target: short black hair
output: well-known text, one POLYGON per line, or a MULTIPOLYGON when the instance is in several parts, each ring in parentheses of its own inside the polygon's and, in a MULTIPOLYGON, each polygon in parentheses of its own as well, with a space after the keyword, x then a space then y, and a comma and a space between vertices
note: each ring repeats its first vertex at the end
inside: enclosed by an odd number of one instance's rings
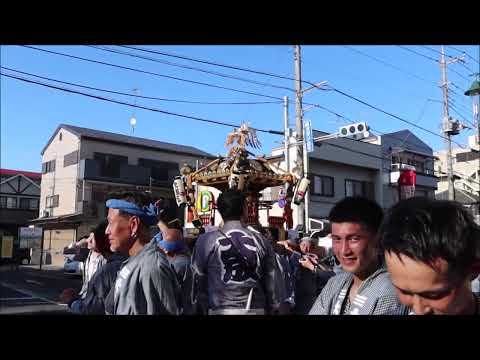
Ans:
POLYGON ((100 253, 104 254, 108 254, 111 253, 109 239, 108 241, 108 237, 105 232, 108 225, 108 220, 103 220, 105 221, 100 222, 92 231, 94 234, 96 246, 100 253))
POLYGON ((330 223, 341 223, 346 222, 362 224, 369 231, 373 234, 377 233, 383 219, 383 210, 376 202, 363 197, 346 197, 337 203, 331 210, 329 216, 330 223))
POLYGON ((480 228, 474 221, 472 215, 459 203, 452 201, 423 198, 410 198, 399 202, 389 210, 379 232, 380 246, 384 251, 398 255, 402 254, 418 261, 431 265, 438 258, 443 259, 448 263, 450 275, 463 277, 468 275, 470 267, 480 258, 480 228))
POLYGON ((237 190, 226 190, 219 195, 217 202, 217 208, 221 215, 224 221, 229 220, 239 220, 243 213, 245 199, 245 195, 241 192, 237 190))

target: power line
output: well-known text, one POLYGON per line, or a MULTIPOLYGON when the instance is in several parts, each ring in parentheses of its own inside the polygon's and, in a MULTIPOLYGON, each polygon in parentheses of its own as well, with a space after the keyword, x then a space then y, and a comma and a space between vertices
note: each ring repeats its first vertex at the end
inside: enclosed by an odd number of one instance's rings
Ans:
MULTIPOLYGON (((428 46, 423 46, 422 44, 422 47, 427 49, 440 55, 441 55, 441 52, 437 50, 429 48, 428 46)), ((460 62, 460 66, 461 65, 467 69, 469 71, 473 73, 474 71, 470 69, 467 65, 464 64, 463 60, 461 60, 460 62)), ((457 58, 451 55, 446 54, 444 55, 452 59, 453 59, 457 58)))
MULTIPOLYGON (((298 81, 295 78, 261 71, 235 66, 222 64, 210 61, 203 60, 196 58, 189 57, 166 52, 162 51, 148 49, 136 47, 135 46, 119 45, 122 47, 133 49, 140 51, 162 55, 164 56, 177 58, 210 65, 215 66, 232 69, 240 71, 253 73, 266 76, 278 78, 286 80, 298 81)), ((301 81, 312 85, 314 84, 306 81, 301 81)))
MULTIPOLYGON (((212 120, 197 117, 188 115, 180 114, 149 107, 129 103, 113 99, 103 97, 74 90, 48 84, 12 75, 5 74, 0 72, 0 75, 26 82, 35 84, 67 92, 85 96, 105 101, 123 105, 142 109, 156 112, 168 115, 190 119, 203 122, 211 123, 219 125, 237 128, 239 127, 239 125, 212 120)), ((256 128, 251 128, 257 131, 267 133, 279 135, 284 135, 283 131, 269 130, 260 129, 256 128)))
POLYGON ((404 73, 419 80, 426 82, 430 84, 435 84, 433 85, 438 86, 435 82, 424 78, 417 75, 409 72, 403 69, 383 60, 368 54, 350 46, 343 46, 346 48, 352 51, 360 54, 380 63, 381 63, 396 70, 404 73))
POLYGON ((471 122, 471 121, 466 119, 463 114, 462 115, 458 109, 457 109, 455 105, 450 103, 449 106, 454 112, 458 115, 466 122, 474 128, 476 128, 476 125, 471 122))
POLYGON ((461 100, 467 100, 462 97, 456 93, 451 89, 448 95, 450 101, 455 105, 458 107, 461 107, 463 111, 467 112, 465 113, 470 113, 471 109, 469 109, 464 105, 461 102, 461 100), (454 96, 456 97, 452 97, 452 93, 454 96))
POLYGON ((292 88, 265 83, 226 74, 207 70, 190 66, 180 64, 154 58, 145 56, 138 55, 127 52, 109 48, 102 46, 92 46, 86 45, 89 47, 113 53, 115 53, 151 61, 171 66, 192 70, 213 75, 245 82, 257 85, 265 86, 294 92, 292 88))
MULTIPOLYGON (((59 90, 94 98, 101 100, 119 104, 143 109, 161 113, 169 115, 181 117, 204 122, 212 123, 225 126, 234 127, 238 127, 238 125, 200 118, 187 115, 179 114, 139 105, 135 105, 128 103, 122 102, 117 100, 105 98, 98 96, 77 91, 47 84, 11 75, 5 74, 0 72, 0 75, 26 82, 35 84, 59 90)), ((363 154, 367 156, 373 157, 384 160, 390 161, 390 159, 382 157, 378 157, 374 155, 355 150, 335 144, 327 143, 328 145, 344 149, 351 152, 363 154)), ((261 132, 275 134, 279 135, 283 135, 283 132, 279 131, 271 130, 266 130, 255 128, 251 128, 261 132)), ((319 106, 318 107, 326 109, 326 108, 319 106)), ((465 175, 458 173, 458 174, 462 175, 466 177, 465 175)), ((340 116, 342 115, 336 114, 340 116)))
MULTIPOLYGON (((454 93, 455 97, 456 98, 450 99, 455 101, 454 102, 462 100, 466 100, 464 96, 463 97, 459 95, 456 93, 454 93)), ((461 107, 462 109, 468 113, 473 110, 468 108, 463 104, 461 103, 457 103, 457 106, 461 107)), ((452 91, 451 88, 450 91, 452 91)))
MULTIPOLYGON (((426 49, 439 55, 441 55, 441 52, 435 49, 433 49, 429 47, 424 45, 419 45, 422 47, 426 49)), ((445 56, 446 56, 453 59, 454 57, 455 59, 455 57, 448 54, 445 54, 445 56)))
POLYGON ((396 45, 396 46, 420 56, 428 59, 435 62, 439 62, 439 60, 433 58, 426 55, 420 53, 416 51, 411 49, 404 46, 398 45, 396 45))
MULTIPOLYGON (((338 113, 324 106, 317 104, 306 103, 304 102, 303 104, 312 106, 316 108, 319 108, 329 113, 334 115, 338 118, 343 119, 344 123, 349 124, 353 123, 355 121, 344 115, 338 113)), ((397 140, 402 141, 403 144, 408 144, 414 146, 415 146, 415 144, 406 140, 406 138, 401 139, 401 138, 391 135, 393 134, 383 132, 377 129, 370 126, 369 125, 370 130, 371 130, 381 135, 385 135, 397 140)), ((432 101, 434 100, 428 99, 426 100, 428 101, 432 101)), ((420 121, 420 117, 416 122, 420 121)))
MULTIPOLYGON (((113 64, 98 61, 79 57, 67 54, 60 53, 49 50, 41 49, 33 47, 28 46, 24 46, 26 47, 45 52, 67 57, 71 57, 90 62, 98 63, 110 66, 123 68, 126 69, 154 75, 158 75, 158 74, 145 71, 137 69, 130 68, 113 64)), ((280 101, 283 101, 283 99, 261 94, 257 94, 255 95, 270 97, 268 98, 273 98, 280 101)), ((310 104, 315 106, 316 107, 322 108, 323 107, 316 104, 310 104)), ((371 107, 376 108, 364 102, 361 102, 371 107)), ((334 112, 335 115, 339 116, 339 114, 334 112)), ((434 134, 438 136, 440 135, 436 134, 434 134)), ((231 125, 234 126, 238 126, 236 125, 231 125)), ((307 104, 308 106, 308 103, 304 103, 307 104)), ((326 109, 324 106, 323 108, 326 109)), ((409 123, 412 124, 414 123, 409 123)))
POLYGON ((476 59, 470 55, 465 50, 461 50, 453 46, 447 46, 455 50, 464 54, 469 58, 480 64, 480 61, 476 59))
POLYGON ((97 91, 109 93, 126 96, 145 99, 162 101, 169 102, 188 103, 195 104, 218 105, 242 105, 265 104, 277 104, 281 102, 280 100, 276 101, 254 102, 208 102, 194 101, 175 99, 155 97, 129 94, 117 91, 98 88, 90 86, 83 85, 76 83, 68 82, 46 77, 22 71, 6 67, 0 66, 0 68, 26 75, 50 81, 78 87, 97 91))
MULTIPOLYGON (((446 139, 445 137, 434 132, 426 128, 420 126, 408 120, 402 118, 394 114, 388 112, 376 106, 370 104, 364 101, 344 92, 335 88, 331 88, 334 89, 332 90, 342 95, 362 104, 380 112, 406 123, 417 128, 429 133, 435 136, 442 138, 442 139, 446 139)), ((462 146, 461 144, 454 142, 456 144, 460 146, 462 146)))
POLYGON ((104 65, 108 66, 142 73, 169 79, 176 80, 193 84, 199 85, 231 91, 241 93, 264 97, 273 99, 278 100, 284 100, 281 98, 259 93, 245 91, 237 89, 201 82, 180 78, 162 74, 156 73, 135 68, 128 67, 114 64, 106 62, 95 60, 72 55, 39 48, 34 47, 25 45, 20 46, 44 52, 75 59, 104 65))
MULTIPOLYGON (((34 47, 23 45, 25 47, 31 48, 36 50, 54 54, 71 58, 74 58, 86 61, 125 69, 144 73, 152 75, 170 78, 177 80, 189 82, 223 89, 265 97, 272 98, 276 100, 282 100, 284 99, 263 94, 248 92, 230 88, 223 87, 215 85, 197 82, 189 80, 177 78, 141 70, 108 63, 79 57, 56 52, 49 50, 36 48, 34 47)), ((331 89, 342 95, 350 98, 369 107, 420 129, 443 139, 445 139, 444 137, 427 129, 417 125, 407 120, 400 118, 400 117, 390 113, 355 97, 339 90, 331 87, 331 89)), ((265 75, 283 78, 291 80, 291 78, 284 77, 277 75, 260 72, 246 69, 212 63, 214 65, 239 69, 246 71, 259 73, 265 75)), ((151 50, 139 49, 143 51, 151 52, 163 54, 164 53, 151 50)), ((211 63, 201 60, 194 60, 200 62, 211 63)), ((138 49, 138 48, 127 46, 122 46, 124 47, 138 49)), ((313 83, 305 81, 302 82, 314 85, 313 83)), ((463 147, 460 143, 453 142, 461 147, 463 147)), ((409 50, 408 48, 404 48, 409 50)))
POLYGON ((451 68, 448 69, 460 77, 468 82, 470 80, 467 78, 463 75, 455 70, 451 68))

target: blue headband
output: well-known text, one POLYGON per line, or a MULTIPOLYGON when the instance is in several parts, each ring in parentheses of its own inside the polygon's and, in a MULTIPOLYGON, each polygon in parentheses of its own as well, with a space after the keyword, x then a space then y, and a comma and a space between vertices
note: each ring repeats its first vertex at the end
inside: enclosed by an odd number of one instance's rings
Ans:
POLYGON ((178 241, 171 243, 173 242, 168 242, 165 240, 161 240, 157 242, 160 247, 169 252, 176 252, 180 251, 184 249, 184 245, 183 241, 178 241))
POLYGON ((123 200, 115 199, 111 199, 106 201, 106 207, 109 208, 121 210, 129 214, 137 216, 148 226, 157 224, 158 220, 157 218, 158 212, 158 208, 151 204, 142 208, 138 207, 136 204, 123 200))

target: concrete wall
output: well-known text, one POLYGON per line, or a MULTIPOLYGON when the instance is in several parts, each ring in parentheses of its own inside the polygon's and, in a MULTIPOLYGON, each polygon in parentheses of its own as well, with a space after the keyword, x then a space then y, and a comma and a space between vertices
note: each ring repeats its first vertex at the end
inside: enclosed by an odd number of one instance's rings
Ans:
POLYGON ((75 213, 75 209, 77 190, 77 184, 78 164, 76 164, 64 167, 64 156, 79 149, 79 138, 75 135, 65 129, 61 129, 57 134, 43 154, 42 163, 56 159, 56 166, 55 171, 42 175, 40 202, 39 208, 41 217, 46 207, 46 197, 52 195, 59 195, 59 206, 51 209, 51 216, 57 216, 75 213), (60 133, 62 137, 60 141, 60 133))

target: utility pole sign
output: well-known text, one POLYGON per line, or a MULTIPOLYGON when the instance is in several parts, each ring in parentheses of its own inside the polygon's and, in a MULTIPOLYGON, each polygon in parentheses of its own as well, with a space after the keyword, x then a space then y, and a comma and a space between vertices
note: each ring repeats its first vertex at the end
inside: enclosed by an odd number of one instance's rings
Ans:
POLYGON ((305 143, 305 148, 308 153, 313 152, 314 150, 313 135, 312 131, 311 122, 310 120, 304 120, 304 125, 303 130, 304 134, 303 135, 305 143))

